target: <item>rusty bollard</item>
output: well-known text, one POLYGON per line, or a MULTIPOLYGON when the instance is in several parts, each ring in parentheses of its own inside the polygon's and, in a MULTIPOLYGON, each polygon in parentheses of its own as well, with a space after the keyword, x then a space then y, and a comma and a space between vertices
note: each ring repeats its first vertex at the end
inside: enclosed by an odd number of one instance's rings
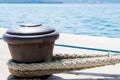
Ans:
POLYGON ((19 25, 21 26, 10 28, 12 29, 7 30, 7 31, 3 36, 4 41, 8 43, 8 45, 11 55, 13 59, 13 61, 21 63, 33 63, 48 62, 52 61, 52 56, 54 45, 55 40, 59 37, 59 33, 55 31, 55 29, 48 27, 40 25, 19 25))

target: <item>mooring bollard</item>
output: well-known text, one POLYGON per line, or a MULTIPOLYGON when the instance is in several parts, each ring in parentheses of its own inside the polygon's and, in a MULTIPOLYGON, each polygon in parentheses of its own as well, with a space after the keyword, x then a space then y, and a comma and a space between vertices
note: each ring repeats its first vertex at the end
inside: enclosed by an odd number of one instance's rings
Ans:
POLYGON ((12 29, 7 30, 7 31, 3 36, 4 42, 5 40, 8 44, 9 49, 12 57, 13 59, 13 61, 21 63, 36 63, 47 62, 51 62, 52 60, 52 56, 54 45, 55 40, 59 37, 59 33, 56 32, 55 29, 48 27, 47 27, 40 25, 19 25, 21 26, 10 28, 12 29))

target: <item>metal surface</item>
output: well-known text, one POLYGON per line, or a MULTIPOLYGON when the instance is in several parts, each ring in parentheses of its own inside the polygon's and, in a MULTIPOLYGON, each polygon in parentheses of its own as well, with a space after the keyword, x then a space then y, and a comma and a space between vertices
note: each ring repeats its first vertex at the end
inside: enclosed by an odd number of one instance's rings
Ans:
POLYGON ((10 28, 12 29, 7 30, 7 31, 3 36, 3 40, 7 42, 8 44, 11 55, 14 61, 18 62, 27 63, 45 62, 50 62, 52 60, 52 56, 54 44, 54 42, 59 36, 59 35, 53 28, 47 27, 40 25, 19 25, 21 26, 10 28))

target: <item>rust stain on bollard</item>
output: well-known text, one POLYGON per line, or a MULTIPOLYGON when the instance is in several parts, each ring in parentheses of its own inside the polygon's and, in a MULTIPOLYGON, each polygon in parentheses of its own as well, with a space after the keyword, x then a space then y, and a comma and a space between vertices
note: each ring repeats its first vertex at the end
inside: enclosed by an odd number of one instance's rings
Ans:
POLYGON ((8 30, 3 36, 4 42, 5 40, 8 44, 10 52, 12 57, 15 62, 28 63, 33 63, 44 62, 48 62, 52 60, 52 56, 54 45, 55 40, 59 37, 59 33, 55 31, 55 29, 48 27, 40 25, 21 25, 17 27, 14 27, 8 30))

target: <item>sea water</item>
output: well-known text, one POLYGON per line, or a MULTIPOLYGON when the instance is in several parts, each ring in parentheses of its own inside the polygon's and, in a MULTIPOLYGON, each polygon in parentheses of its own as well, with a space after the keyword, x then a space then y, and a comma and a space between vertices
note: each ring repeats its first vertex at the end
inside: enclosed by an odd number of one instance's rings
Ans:
POLYGON ((120 38, 120 4, 0 4, 0 28, 8 28, 16 26, 23 24, 27 24, 31 23, 36 24, 41 24, 55 28, 58 32, 63 33, 83 35, 100 36, 111 37, 116 38, 120 38))

